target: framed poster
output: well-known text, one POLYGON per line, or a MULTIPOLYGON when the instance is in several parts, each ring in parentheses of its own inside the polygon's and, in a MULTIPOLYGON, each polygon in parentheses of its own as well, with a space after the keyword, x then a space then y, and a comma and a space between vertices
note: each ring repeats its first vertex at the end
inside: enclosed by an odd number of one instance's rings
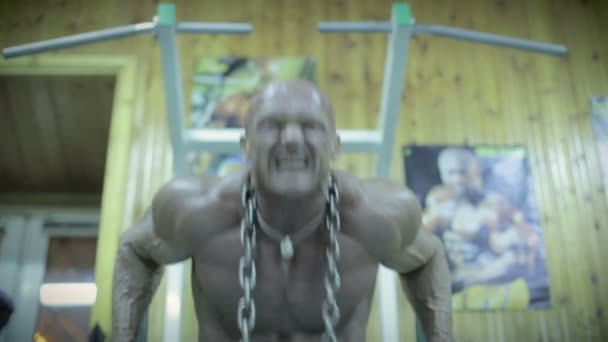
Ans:
POLYGON ((452 277, 453 305, 454 310, 487 310, 545 308, 550 306, 550 291, 542 229, 529 171, 526 151, 523 147, 503 146, 477 146, 414 145, 403 147, 406 185, 415 192, 423 206, 423 222, 427 230, 439 237, 445 248, 452 277))

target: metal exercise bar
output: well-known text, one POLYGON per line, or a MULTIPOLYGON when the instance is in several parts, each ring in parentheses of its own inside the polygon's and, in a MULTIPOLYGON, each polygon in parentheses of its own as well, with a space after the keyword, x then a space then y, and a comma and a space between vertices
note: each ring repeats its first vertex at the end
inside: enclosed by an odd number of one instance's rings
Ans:
POLYGON ((182 33, 216 34, 246 34, 251 33, 253 29, 251 24, 239 23, 209 23, 187 22, 180 22, 176 24, 176 28, 177 32, 182 33))
MULTIPOLYGON (((567 55, 568 49, 562 45, 516 38, 500 35, 465 29, 437 25, 413 24, 413 35, 422 34, 464 40, 485 44, 506 47, 540 53, 559 56, 567 55)), ((376 32, 390 33, 393 29, 390 22, 321 22, 318 26, 319 32, 330 33, 378 33, 376 32)))
POLYGON ((390 33, 392 29, 392 26, 390 22, 321 22, 318 26, 319 31, 323 33, 390 33))
MULTIPOLYGON (((157 33, 157 21, 141 23, 83 33, 21 45, 6 48, 2 50, 2 55, 6 58, 11 58, 79 46, 109 40, 119 39, 142 34, 153 33, 157 33)), ((174 30, 180 33, 217 34, 247 34, 252 32, 252 25, 245 23, 217 23, 181 22, 176 24, 174 30)))
MULTIPOLYGON (((205 151, 214 154, 239 153, 240 149, 239 140, 244 133, 244 129, 238 128, 223 128, 221 129, 187 129, 185 135, 185 139, 188 151, 205 151)), ((338 133, 340 140, 341 151, 346 152, 379 152, 383 142, 380 130, 344 130, 338 129, 338 133)))
POLYGON ((2 49, 2 53, 5 58, 10 58, 66 48, 103 41, 128 37, 152 32, 156 26, 156 22, 147 22, 143 23, 135 24, 125 26, 95 31, 79 34, 27 44, 2 49))
POLYGON ((567 54, 568 50, 565 46, 561 45, 522 39, 481 32, 465 29, 436 25, 430 25, 416 24, 414 27, 414 34, 424 34, 471 41, 479 43, 506 47, 559 56, 563 56, 567 54))

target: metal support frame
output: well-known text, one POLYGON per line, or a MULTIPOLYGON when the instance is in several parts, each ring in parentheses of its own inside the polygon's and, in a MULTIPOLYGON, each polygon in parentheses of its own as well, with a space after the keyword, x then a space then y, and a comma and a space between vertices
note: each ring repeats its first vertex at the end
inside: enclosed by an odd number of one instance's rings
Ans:
POLYGON ((164 84, 165 102, 173 151, 173 166, 174 172, 178 175, 182 175, 186 174, 188 169, 185 157, 185 146, 183 137, 185 128, 184 122, 185 118, 182 78, 179 53, 177 45, 176 29, 175 6, 167 4, 160 4, 158 7, 158 20, 156 29, 161 55, 162 68, 164 84))
MULTIPOLYGON (((376 173, 378 177, 389 178, 392 156, 394 150, 396 134, 405 80, 405 73, 408 53, 408 49, 414 23, 409 6, 405 4, 393 4, 391 23, 392 29, 388 39, 380 112, 379 128, 382 139, 381 148, 376 161, 376 173)), ((377 287, 379 298, 382 341, 399 341, 399 333, 398 285, 396 273, 388 268, 381 266, 378 272, 377 287)))
MULTIPOLYGON (((5 58, 27 55, 147 33, 157 34, 161 50, 166 106, 173 151, 173 165, 175 174, 182 175, 190 172, 185 156, 189 151, 210 152, 215 154, 239 151, 239 138, 243 133, 243 129, 189 129, 184 124, 184 106, 180 64, 176 40, 176 33, 246 34, 252 31, 251 24, 231 23, 210 23, 176 22, 174 4, 159 4, 157 15, 152 22, 131 25, 81 34, 3 49, 2 53, 5 58)), ((384 74, 384 81, 378 129, 368 130, 339 129, 344 152, 368 152, 377 153, 376 173, 379 177, 388 178, 393 153, 398 116, 403 92, 409 42, 412 36, 418 34, 427 34, 560 56, 567 54, 567 48, 563 46, 444 26, 415 24, 409 5, 397 2, 393 5, 390 22, 323 22, 318 25, 319 32, 332 33, 388 33, 389 37, 384 74)), ((378 286, 380 298, 383 342, 399 341, 399 327, 395 273, 381 267, 378 273, 378 286)), ((169 267, 166 305, 171 306, 179 305, 166 313, 164 341, 180 340, 181 301, 183 296, 183 263, 169 267)))
MULTIPOLYGON (((157 31, 160 48, 163 73, 166 107, 173 151, 173 168, 176 175, 186 175, 188 171, 183 133, 186 127, 183 123, 185 119, 180 61, 176 40, 176 28, 175 5, 169 4, 158 4, 158 22, 157 31)), ((184 263, 177 263, 166 267, 166 277, 167 281, 166 288, 163 337, 163 341, 181 341, 180 323, 181 319, 181 301, 183 297, 184 279, 184 263)))

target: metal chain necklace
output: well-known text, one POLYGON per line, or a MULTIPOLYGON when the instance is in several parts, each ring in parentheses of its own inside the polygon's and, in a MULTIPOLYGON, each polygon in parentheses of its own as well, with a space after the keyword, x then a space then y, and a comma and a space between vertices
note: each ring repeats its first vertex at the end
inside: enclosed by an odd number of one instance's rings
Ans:
POLYGON ((237 316, 238 325, 241 332, 241 342, 250 342, 250 335, 254 328, 255 324, 255 304, 251 293, 256 283, 256 271, 254 259, 256 239, 255 220, 255 213, 257 204, 255 198, 255 194, 248 179, 243 187, 241 199, 245 210, 245 216, 241 222, 241 241, 244 247, 244 253, 239 262, 239 282, 243 291, 243 295, 239 300, 237 316))
MULTIPOLYGON (((250 180, 246 180, 242 190, 242 204, 245 210, 245 216, 241 222, 241 241, 244 247, 244 253, 240 260, 239 267, 239 280, 243 293, 238 306, 237 321, 241 335, 241 342, 250 342, 255 323, 255 303, 251 295, 256 283, 255 253, 256 241, 256 219, 257 203, 254 190, 251 185, 250 180)), ((338 237, 340 230, 340 219, 338 210, 339 194, 334 176, 331 174, 326 197, 326 204, 325 217, 328 242, 326 250, 327 268, 324 279, 325 297, 322 306, 322 316, 325 328, 321 341, 326 342, 337 342, 334 329, 340 317, 340 311, 336 301, 336 295, 339 290, 341 281, 337 266, 340 255, 338 237)))
POLYGON ((325 332, 322 337, 321 341, 337 342, 337 338, 335 335, 334 326, 338 323, 340 316, 340 311, 336 301, 336 295, 341 285, 341 281, 337 266, 337 262, 340 256, 340 251, 338 237, 341 228, 339 212, 338 213, 339 194, 335 180, 332 174, 330 181, 326 197, 326 202, 327 206, 326 213, 326 227, 328 240, 328 244, 326 249, 327 263, 327 268, 324 281, 325 292, 326 296, 322 306, 322 315, 325 326, 325 332))
POLYGON ((281 256, 284 261, 288 261, 292 259, 294 255, 294 246, 311 236, 323 222, 326 215, 325 211, 321 211, 318 215, 309 222, 301 227, 292 234, 284 234, 274 228, 265 221, 259 210, 256 210, 256 221, 259 227, 265 234, 280 245, 281 256))

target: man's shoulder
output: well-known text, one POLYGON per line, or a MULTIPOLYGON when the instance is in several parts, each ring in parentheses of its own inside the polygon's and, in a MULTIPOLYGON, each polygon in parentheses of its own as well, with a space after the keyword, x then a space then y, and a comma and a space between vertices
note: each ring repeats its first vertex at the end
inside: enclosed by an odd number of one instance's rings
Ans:
POLYGON ((172 179, 161 187, 154 197, 152 205, 152 213, 155 224, 177 228, 187 226, 201 226, 203 222, 212 227, 224 221, 224 216, 231 216, 235 210, 239 210, 240 196, 240 190, 244 176, 238 172, 221 178, 204 175, 179 177, 172 179))
POLYGON ((164 184, 155 195, 153 204, 162 206, 167 205, 181 207, 204 200, 210 204, 218 200, 225 200, 230 197, 238 198, 243 176, 239 173, 234 173, 222 178, 208 175, 199 175, 175 177, 164 184))
POLYGON ((403 204, 407 206, 417 206, 419 202, 415 193, 407 187, 391 180, 376 178, 359 178, 349 173, 342 171, 334 173, 336 177, 341 196, 347 204, 369 206, 383 205, 385 203, 403 204))
POLYGON ((417 233, 421 226, 421 206, 415 193, 405 186, 393 181, 379 178, 359 179, 352 176, 346 176, 345 189, 344 189, 346 197, 356 198, 355 202, 350 200, 351 205, 346 208, 345 216, 352 220, 348 220, 357 226, 357 231, 367 236, 370 232, 374 234, 374 240, 378 245, 387 246, 397 242, 396 248, 410 243, 417 233), (385 241, 380 244, 380 240, 385 241))
POLYGON ((418 203, 418 200, 416 195, 411 189, 404 185, 388 179, 374 178, 368 178, 370 179, 360 180, 361 187, 365 194, 373 201, 383 202, 388 201, 410 205, 418 203))

